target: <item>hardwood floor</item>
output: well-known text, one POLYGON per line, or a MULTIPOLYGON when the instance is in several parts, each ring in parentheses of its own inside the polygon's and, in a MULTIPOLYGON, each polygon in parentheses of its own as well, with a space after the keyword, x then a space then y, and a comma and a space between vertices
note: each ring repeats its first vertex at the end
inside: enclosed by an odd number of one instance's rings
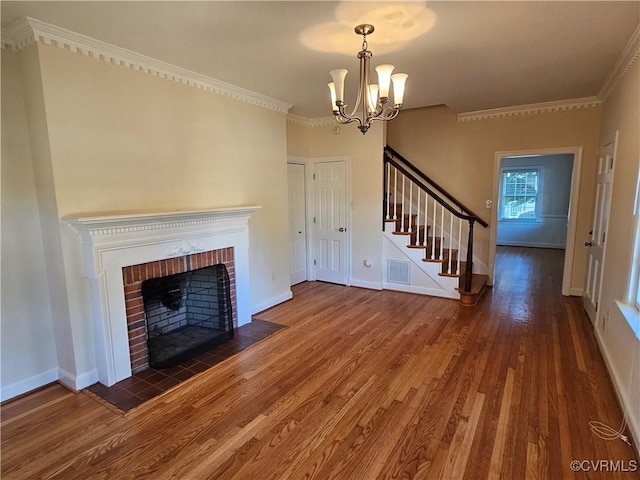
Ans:
POLYGON ((260 314, 257 318, 290 326, 122 417, 84 394, 73 394, 56 384, 2 406, 2 479, 103 479, 357 479, 398 478, 432 479, 639 478, 639 472, 609 471, 571 472, 571 461, 612 461, 619 470, 631 470, 637 458, 631 447, 619 440, 605 441, 592 434, 588 421, 599 420, 617 428, 621 421, 620 410, 580 300, 560 296, 563 251, 499 248, 497 283, 473 309, 454 301, 388 291, 375 291, 311 282, 294 286, 294 299, 260 314))

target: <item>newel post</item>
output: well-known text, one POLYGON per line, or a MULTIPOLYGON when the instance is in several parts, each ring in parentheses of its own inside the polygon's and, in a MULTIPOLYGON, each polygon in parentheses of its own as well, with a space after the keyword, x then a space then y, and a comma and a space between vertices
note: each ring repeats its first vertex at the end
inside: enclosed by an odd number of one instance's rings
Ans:
POLYGON ((470 292, 472 288, 472 273, 473 251, 473 231, 475 220, 473 217, 469 219, 469 227, 468 240, 466 261, 465 272, 465 279, 464 288, 465 292, 470 292))

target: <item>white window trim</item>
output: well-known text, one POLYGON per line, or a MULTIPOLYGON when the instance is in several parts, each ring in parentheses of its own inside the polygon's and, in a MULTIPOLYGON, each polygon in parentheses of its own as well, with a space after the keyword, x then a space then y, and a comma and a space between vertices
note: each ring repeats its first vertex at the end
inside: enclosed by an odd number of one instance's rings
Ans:
POLYGON ((633 217, 634 215, 634 240, 631 255, 631 266, 627 285, 627 289, 624 301, 620 301, 616 300, 616 304, 621 313, 626 320, 638 339, 640 340, 640 167, 639 169, 637 181, 633 217))
POLYGON ((634 208, 633 217, 634 215, 634 244, 632 252, 630 273, 626 302, 630 305, 635 306, 636 310, 640 310, 640 172, 639 170, 637 181, 634 208))

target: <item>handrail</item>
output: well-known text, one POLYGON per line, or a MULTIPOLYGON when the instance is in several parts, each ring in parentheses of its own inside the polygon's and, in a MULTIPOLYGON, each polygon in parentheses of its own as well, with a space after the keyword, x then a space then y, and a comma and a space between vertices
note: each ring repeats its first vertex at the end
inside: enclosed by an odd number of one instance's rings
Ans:
MULTIPOLYGON (((385 148, 385 152, 390 152, 392 156, 398 158, 418 175, 421 179, 436 188, 439 192, 462 210, 472 216, 478 223, 484 227, 488 227, 488 223, 445 190, 445 189, 415 166, 391 147, 387 145, 385 148)), ((441 201, 442 205, 447 202, 441 201)), ((396 162, 394 166, 398 166, 396 162)), ((415 182, 419 184, 423 182, 415 182)), ((426 186, 423 183, 422 186, 426 186)), ((463 216, 458 218, 464 218, 463 216)))
POLYGON ((418 179, 400 164, 389 156, 385 156, 385 162, 392 164, 397 169, 404 174, 404 175, 430 194, 437 202, 455 216, 466 221, 478 221, 477 216, 473 215, 466 215, 452 208, 447 201, 443 200, 440 196, 427 186, 425 184, 422 180, 418 179))

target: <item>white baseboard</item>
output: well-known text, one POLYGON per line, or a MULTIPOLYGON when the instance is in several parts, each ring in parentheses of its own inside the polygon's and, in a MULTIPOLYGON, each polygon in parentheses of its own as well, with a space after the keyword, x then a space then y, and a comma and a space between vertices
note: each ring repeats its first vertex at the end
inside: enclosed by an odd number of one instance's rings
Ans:
POLYGON ((404 292, 411 293, 433 296, 443 298, 447 298, 459 300, 460 296, 458 292, 453 293, 446 290, 442 290, 412 285, 407 285, 384 282, 383 285, 384 289, 404 292))
POLYGON ((59 381, 72 390, 79 391, 92 385, 98 382, 98 374, 96 369, 94 369, 79 375, 74 375, 61 368, 59 370, 59 381))
POLYGON ((380 290, 384 289, 382 283, 378 282, 372 282, 361 280, 355 279, 351 279, 349 286, 357 287, 375 290, 380 290))
POLYGON ((20 395, 36 389, 58 380, 59 378, 59 368, 54 368, 41 373, 9 385, 3 386, 0 390, 0 401, 5 401, 20 395))
POLYGON ((595 335, 601 352, 605 361, 606 366, 613 383, 616 394, 623 410, 626 415, 627 425, 633 438, 629 440, 634 442, 636 452, 640 452, 640 417, 637 416, 640 414, 631 404, 625 388, 625 384, 614 367, 610 359, 610 355, 604 341, 602 340, 599 329, 595 328, 595 335))
POLYGON ((560 249, 565 249, 567 245, 563 244, 544 243, 528 242, 515 242, 501 241, 496 244, 499 246, 507 246, 522 247, 537 248, 560 249))
POLYGON ((570 288, 570 296, 573 296, 582 297, 584 292, 582 288, 570 288))
POLYGON ((293 294, 291 290, 289 291, 260 303, 252 306, 252 315, 272 307, 290 299, 293 298, 293 294))

